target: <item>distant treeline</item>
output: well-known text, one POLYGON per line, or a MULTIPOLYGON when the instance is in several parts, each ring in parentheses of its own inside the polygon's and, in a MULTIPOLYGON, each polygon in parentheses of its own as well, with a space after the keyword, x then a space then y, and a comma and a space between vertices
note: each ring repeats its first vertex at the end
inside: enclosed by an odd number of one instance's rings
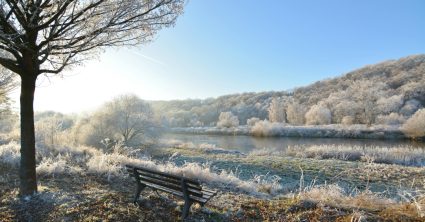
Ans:
POLYGON ((236 117, 237 122, 233 121, 233 125, 251 125, 260 120, 266 120, 272 122, 286 123, 291 125, 362 124, 371 125, 375 124, 394 125, 401 125, 418 110, 425 106, 425 55, 416 55, 393 61, 387 61, 374 65, 370 65, 335 78, 323 80, 304 87, 297 88, 292 91, 248 93, 229 95, 201 100, 150 101, 157 120, 164 126, 173 127, 226 126, 232 126, 232 124, 220 124, 227 118, 236 117))

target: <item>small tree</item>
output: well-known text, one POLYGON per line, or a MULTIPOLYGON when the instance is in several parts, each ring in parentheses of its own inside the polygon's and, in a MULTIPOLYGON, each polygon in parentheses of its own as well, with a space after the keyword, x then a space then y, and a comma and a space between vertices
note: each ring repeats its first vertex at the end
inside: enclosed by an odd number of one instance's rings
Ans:
POLYGON ((124 143, 124 145, 130 146, 139 145, 142 141, 142 137, 147 134, 151 128, 155 125, 153 121, 153 112, 149 104, 148 104, 136 96, 134 95, 123 95, 117 97, 108 103, 104 107, 106 112, 106 116, 107 122, 110 122, 113 129, 112 131, 115 132, 115 137, 124 143))
POLYGON ((13 111, 11 106, 11 102, 12 102, 9 96, 9 94, 16 86, 17 85, 15 80, 13 77, 12 73, 6 69, 0 66, 0 132, 10 132, 14 126, 16 121, 18 119, 13 111))
POLYGON ((286 116, 289 123, 293 125, 303 125, 305 120, 306 107, 303 105, 302 105, 295 101, 289 103, 286 111, 286 116))
POLYGON ((395 113, 399 112, 401 106, 403 105, 404 101, 403 96, 401 95, 393 95, 395 96, 379 98, 376 103, 377 107, 377 113, 382 115, 389 114, 395 112, 395 113))
POLYGON ((282 100, 277 98, 273 98, 268 109, 269 119, 270 122, 286 122, 286 118, 284 104, 282 100))
POLYGON ((150 41, 156 33, 160 29, 174 24, 178 15, 182 13, 184 0, 127 0, 123 1, 111 0, 28 0, 24 1, 12 0, 1 0, 0 5, 0 65, 19 75, 21 79, 20 113, 21 117, 21 136, 20 191, 20 195, 30 195, 37 191, 35 156, 34 114, 33 107, 34 95, 37 77, 42 74, 58 74, 67 67, 80 64, 85 60, 94 57, 105 47, 143 44, 150 41))
POLYGON ((219 127, 226 128, 235 127, 239 126, 239 122, 238 117, 234 115, 230 112, 221 112, 219 117, 219 121, 217 122, 217 126, 219 127))
POLYGON ((15 89, 17 85, 14 76, 12 75, 13 73, 6 69, 4 69, 0 64, 0 120, 3 119, 7 118, 11 114, 11 110, 10 103, 11 101, 9 97, 9 93, 14 89, 15 89))
POLYGON ((402 129, 404 133, 410 137, 415 138, 425 137, 425 108, 423 108, 419 110, 403 124, 402 129))
POLYGON ((39 119, 40 120, 36 120, 35 124, 36 142, 42 144, 47 147, 51 147, 52 148, 58 145, 60 135, 66 128, 66 121, 67 121, 64 116, 57 114, 58 115, 53 115, 44 117, 39 119))
POLYGON ((349 100, 344 100, 338 103, 339 104, 334 105, 332 114, 333 122, 338 123, 347 124, 349 125, 354 123, 356 115, 357 114, 361 113, 361 108, 359 104, 353 101, 349 100))
POLYGON ((81 142, 90 145, 100 147, 105 144, 101 141, 108 138, 116 142, 120 141, 123 145, 130 146, 137 146, 142 144, 147 135, 151 136, 152 129, 156 126, 153 120, 153 112, 149 104, 134 95, 121 95, 106 103, 98 109, 84 125, 76 127, 80 133, 78 137, 81 142))

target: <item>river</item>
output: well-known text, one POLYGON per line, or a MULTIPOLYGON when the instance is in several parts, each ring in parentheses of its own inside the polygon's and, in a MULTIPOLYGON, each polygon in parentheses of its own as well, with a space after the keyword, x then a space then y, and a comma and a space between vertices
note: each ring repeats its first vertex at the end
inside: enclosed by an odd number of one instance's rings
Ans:
POLYGON ((162 139, 171 140, 178 140, 186 143, 191 142, 197 145, 203 144, 203 143, 216 145, 218 147, 230 150, 236 150, 244 153, 248 153, 251 151, 259 149, 268 149, 276 151, 284 151, 289 146, 331 145, 341 145, 360 146, 373 148, 374 147, 385 147, 389 148, 394 147, 411 147, 421 149, 425 149, 425 143, 408 140, 387 140, 365 139, 355 139, 333 138, 313 138, 281 137, 256 137, 239 135, 235 136, 223 135, 210 135, 188 134, 181 134, 167 133, 162 136, 162 139))

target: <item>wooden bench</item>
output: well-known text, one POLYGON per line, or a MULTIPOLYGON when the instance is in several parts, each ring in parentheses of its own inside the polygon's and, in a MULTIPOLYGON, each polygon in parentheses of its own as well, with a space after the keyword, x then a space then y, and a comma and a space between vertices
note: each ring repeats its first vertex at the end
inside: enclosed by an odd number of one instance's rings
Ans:
POLYGON ((187 217, 189 212, 190 207, 193 203, 197 202, 202 206, 210 199, 216 194, 216 191, 209 190, 202 187, 198 181, 188 178, 167 173, 157 171, 141 167, 126 165, 126 168, 130 176, 131 177, 135 178, 137 186, 134 202, 136 205, 141 192, 144 188, 149 187, 155 191, 159 190, 165 192, 170 193, 176 196, 183 198, 185 202, 182 214, 183 219, 187 217))

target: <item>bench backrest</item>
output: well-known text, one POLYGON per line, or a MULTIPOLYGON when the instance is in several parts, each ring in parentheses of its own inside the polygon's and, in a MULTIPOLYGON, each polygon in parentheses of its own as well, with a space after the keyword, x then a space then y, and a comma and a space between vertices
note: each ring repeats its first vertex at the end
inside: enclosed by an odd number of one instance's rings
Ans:
POLYGON ((191 195, 201 197, 202 195, 202 188, 199 182, 195 180, 181 176, 175 175, 154 170, 141 167, 137 167, 128 165, 125 166, 129 174, 141 183, 147 184, 148 185, 152 184, 167 188, 168 189, 179 192, 184 193, 184 186, 186 186, 188 194, 191 195))

